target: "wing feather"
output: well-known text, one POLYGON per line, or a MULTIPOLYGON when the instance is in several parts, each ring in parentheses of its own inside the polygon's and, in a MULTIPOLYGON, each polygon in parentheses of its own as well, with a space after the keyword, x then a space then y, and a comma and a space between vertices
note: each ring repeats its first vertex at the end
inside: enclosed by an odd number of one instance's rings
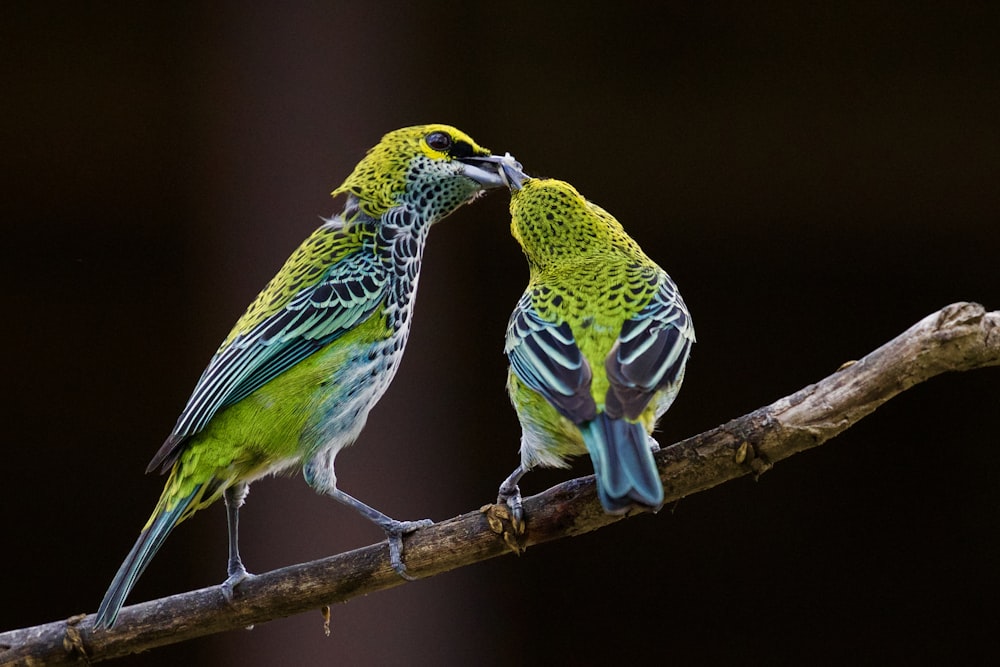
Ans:
POLYGON ((203 373, 169 437, 150 463, 148 471, 162 466, 165 471, 173 464, 187 439, 201 430, 218 411, 246 397, 268 382, 365 320, 381 305, 387 285, 387 273, 374 254, 359 249, 340 258, 323 273, 318 281, 290 295, 285 303, 257 321, 249 330, 230 338, 214 356, 203 373))
POLYGON ((607 399, 606 410, 611 417, 625 416, 630 419, 637 419, 658 391, 664 388, 676 386, 683 377, 683 371, 695 337, 689 313, 675 285, 664 272, 657 290, 644 308, 624 323, 618 339, 605 361, 605 368, 611 384, 607 399))
POLYGON ((592 371, 577 344, 570 327, 566 322, 556 323, 543 319, 532 306, 530 292, 525 292, 512 314, 508 327, 505 350, 514 374, 528 387, 542 395, 561 414, 577 424, 593 419, 596 414, 596 406, 590 394, 592 371))

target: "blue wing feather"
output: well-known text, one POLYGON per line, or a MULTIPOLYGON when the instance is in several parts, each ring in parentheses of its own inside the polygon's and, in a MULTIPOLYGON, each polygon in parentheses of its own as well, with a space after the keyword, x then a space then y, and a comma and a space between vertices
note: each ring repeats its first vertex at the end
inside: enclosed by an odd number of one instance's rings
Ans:
POLYGON ((596 414, 596 406, 590 394, 592 371, 576 342, 571 329, 565 321, 559 324, 543 319, 532 306, 530 292, 526 292, 518 302, 508 325, 505 350, 513 372, 528 387, 539 393, 561 414, 577 424, 593 419, 596 414))
POLYGON ((265 384, 354 327, 373 313, 382 302, 388 281, 386 271, 377 261, 373 253, 359 250, 342 258, 328 269, 319 281, 295 294, 283 308, 260 322, 251 330, 238 336, 215 355, 203 373, 169 437, 149 465, 148 470, 162 466, 165 471, 173 464, 187 439, 201 430, 218 411, 248 396, 265 384))
POLYGON ((616 344, 606 359, 605 366, 611 385, 607 399, 606 409, 611 417, 623 416, 636 420, 659 389, 676 385, 683 376, 683 371, 695 337, 688 310, 672 280, 664 273, 661 277, 660 285, 650 301, 640 312, 624 323, 616 344))

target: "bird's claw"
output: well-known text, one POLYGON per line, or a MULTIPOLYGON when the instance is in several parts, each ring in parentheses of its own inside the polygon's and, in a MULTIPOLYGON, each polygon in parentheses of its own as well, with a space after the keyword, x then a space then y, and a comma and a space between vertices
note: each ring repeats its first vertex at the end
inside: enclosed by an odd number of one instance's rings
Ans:
POLYGON ((516 485, 512 489, 502 488, 498 497, 497 504, 485 506, 482 510, 487 516, 487 520, 491 530, 501 536, 508 548, 516 554, 522 553, 525 549, 522 539, 526 531, 526 525, 520 491, 516 485))
POLYGON ((248 573, 241 563, 238 568, 231 570, 227 579, 221 585, 221 592, 228 603, 232 604, 235 599, 235 590, 238 585, 247 580, 254 578, 254 575, 248 573))
POLYGON ((499 490, 497 504, 504 505, 508 508, 510 515, 510 522, 518 535, 523 535, 526 528, 521 493, 518 485, 514 484, 504 483, 499 490))
POLYGON ((383 527, 387 537, 390 554, 390 564, 398 576, 408 581, 414 581, 417 579, 408 573, 402 559, 403 546, 402 537, 419 529, 430 527, 434 522, 428 518, 414 521, 393 521, 383 527))
POLYGON ((505 503, 510 512, 510 521, 515 531, 519 536, 524 534, 526 529, 522 499, 518 489, 515 494, 508 497, 505 503))

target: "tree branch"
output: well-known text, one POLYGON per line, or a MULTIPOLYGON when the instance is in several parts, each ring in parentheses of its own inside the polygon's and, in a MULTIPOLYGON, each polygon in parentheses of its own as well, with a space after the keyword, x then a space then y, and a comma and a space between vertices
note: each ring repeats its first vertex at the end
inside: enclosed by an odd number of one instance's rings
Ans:
MULTIPOLYGON (((988 313, 979 304, 957 303, 938 311, 855 363, 849 363, 830 376, 791 395, 716 428, 663 449, 656 456, 668 503, 747 474, 760 474, 782 459, 828 441, 901 392, 940 373, 1000 365, 1000 310, 988 313)), ((405 583, 391 569, 385 542, 338 555, 261 574, 239 585, 235 602, 227 604, 218 585, 124 608, 113 631, 93 631, 93 615, 81 615, 62 621, 0 633, 0 665, 64 665, 94 662, 315 609, 405 583)), ((528 532, 515 541, 510 531, 501 539, 505 524, 503 508, 491 505, 415 532, 404 541, 407 570, 418 579, 512 552, 508 544, 521 548, 598 529, 623 518, 604 514, 597 499, 592 475, 562 483, 524 501, 528 532)))

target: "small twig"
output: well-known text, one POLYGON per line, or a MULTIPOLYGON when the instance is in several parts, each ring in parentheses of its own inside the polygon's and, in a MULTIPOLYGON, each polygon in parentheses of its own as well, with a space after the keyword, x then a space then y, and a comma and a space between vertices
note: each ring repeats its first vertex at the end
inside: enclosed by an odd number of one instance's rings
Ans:
MULTIPOLYGON (((857 362, 846 364, 832 375, 793 394, 728 423, 659 451, 656 456, 669 503, 746 474, 761 474, 778 461, 831 439, 902 391, 941 373, 1000 365, 1000 312, 987 313, 979 304, 958 303, 934 313, 857 362)), ((113 631, 94 631, 92 614, 0 634, 0 665, 65 665, 95 662, 327 606, 405 583, 392 571, 385 543, 262 574, 239 585, 235 602, 228 604, 217 586, 123 608, 113 631)), ((404 543, 408 573, 423 578, 512 552, 496 531, 502 530, 503 508, 488 506, 411 534, 404 543)), ((529 530, 519 539, 523 547, 595 530, 622 518, 604 514, 596 497, 593 476, 562 483, 524 501, 529 530)))

